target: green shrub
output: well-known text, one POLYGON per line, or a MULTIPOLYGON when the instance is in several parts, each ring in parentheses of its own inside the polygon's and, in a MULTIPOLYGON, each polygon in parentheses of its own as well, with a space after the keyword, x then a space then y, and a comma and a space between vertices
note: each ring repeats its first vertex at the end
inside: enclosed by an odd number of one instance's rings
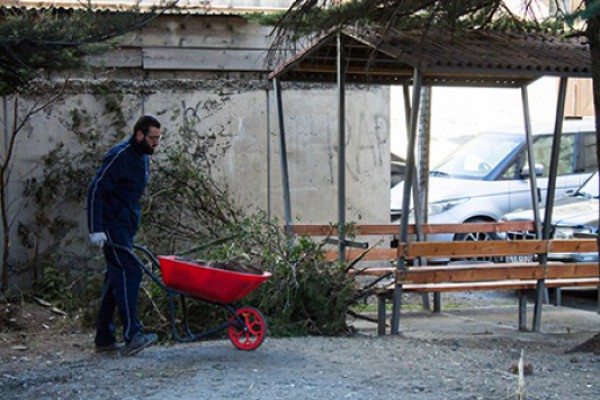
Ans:
MULTIPOLYGON (((270 334, 281 335, 321 334, 330 335, 347 333, 346 310, 353 302, 355 292, 352 278, 345 273, 346 266, 324 261, 321 245, 305 238, 299 238, 294 242, 263 212, 248 213, 234 201, 227 187, 214 178, 211 171, 218 158, 219 146, 210 135, 202 135, 192 122, 186 121, 173 142, 163 147, 152 163, 154 170, 143 201, 142 221, 136 240, 158 254, 176 254, 187 251, 187 257, 226 262, 233 260, 261 267, 274 275, 240 303, 258 307, 268 319, 270 334)), ((38 243, 42 234, 52 245, 48 251, 61 252, 61 265, 49 265, 37 280, 34 291, 70 310, 80 309, 87 324, 93 327, 104 276, 97 271, 73 270, 73 265, 89 268, 90 262, 73 262, 69 265, 63 246, 76 241, 78 221, 67 221, 68 214, 61 211, 65 208, 74 209, 79 205, 83 213, 85 192, 91 176, 99 163, 99 145, 97 140, 86 141, 86 136, 77 134, 96 118, 82 110, 72 113, 73 130, 82 148, 81 153, 60 144, 43 159, 44 175, 28 182, 26 194, 36 208, 35 224, 20 228, 22 243, 38 243)), ((140 319, 149 331, 170 331, 169 296, 149 279, 145 279, 140 294, 138 310, 140 319)), ((188 302, 191 327, 193 331, 202 331, 220 324, 229 317, 225 309, 191 298, 188 302)), ((183 313, 177 307, 176 321, 180 322, 183 313)), ((39 259, 48 255, 39 253, 39 259)))

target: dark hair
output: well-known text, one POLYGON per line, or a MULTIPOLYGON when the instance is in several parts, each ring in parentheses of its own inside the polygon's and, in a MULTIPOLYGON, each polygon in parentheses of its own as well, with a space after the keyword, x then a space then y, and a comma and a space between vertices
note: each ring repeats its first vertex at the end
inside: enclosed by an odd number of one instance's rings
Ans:
POLYGON ((148 134, 151 127, 154 127, 160 129, 161 125, 157 118, 151 115, 144 115, 137 120, 134 126, 133 131, 134 136, 138 131, 142 131, 144 135, 148 134))

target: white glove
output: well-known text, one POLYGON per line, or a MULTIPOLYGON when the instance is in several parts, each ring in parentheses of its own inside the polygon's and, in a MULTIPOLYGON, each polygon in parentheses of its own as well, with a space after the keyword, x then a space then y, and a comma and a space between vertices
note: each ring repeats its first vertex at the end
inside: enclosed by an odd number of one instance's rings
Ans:
POLYGON ((107 237, 105 233, 103 232, 97 232, 89 234, 89 239, 91 243, 92 244, 102 248, 107 241, 107 237))

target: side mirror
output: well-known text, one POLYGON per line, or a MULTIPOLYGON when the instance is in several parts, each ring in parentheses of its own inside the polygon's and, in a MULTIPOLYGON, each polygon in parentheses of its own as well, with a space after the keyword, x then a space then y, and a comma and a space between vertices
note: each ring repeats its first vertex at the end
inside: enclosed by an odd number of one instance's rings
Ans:
MULTIPOLYGON (((535 172, 535 176, 538 177, 542 176, 544 172, 544 167, 542 164, 538 164, 536 163, 534 168, 535 172)), ((530 174, 529 166, 524 166, 526 167, 523 167, 520 173, 522 179, 529 178, 530 174)))

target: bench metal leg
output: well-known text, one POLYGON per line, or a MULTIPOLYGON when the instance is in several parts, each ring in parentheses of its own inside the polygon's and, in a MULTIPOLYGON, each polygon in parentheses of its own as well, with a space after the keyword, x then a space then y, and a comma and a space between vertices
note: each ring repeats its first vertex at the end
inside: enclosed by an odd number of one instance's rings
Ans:
POLYGON ((434 298, 434 307, 433 312, 436 313, 441 313, 441 293, 437 292, 435 292, 433 296, 434 298))
POLYGON ((527 331, 527 299, 525 291, 521 290, 518 291, 519 309, 519 324, 518 322, 519 327, 519 331, 527 331))
POLYGON ((555 298, 554 305, 557 306, 562 306, 562 289, 559 287, 558 286, 555 290, 555 298))
POLYGON ((397 284, 394 290, 393 297, 392 319, 391 324, 391 335, 399 335, 400 313, 401 307, 402 289, 402 285, 397 284))
POLYGON ((422 296, 422 305, 424 310, 430 311, 431 308, 429 298, 429 293, 423 293, 422 296))
POLYGON ((543 300, 545 288, 545 284, 543 279, 537 281, 535 299, 534 312, 532 328, 532 332, 539 332, 541 327, 541 320, 543 300))
POLYGON ((378 318, 377 333, 380 337, 386 334, 386 294, 382 295, 377 295, 378 309, 378 318))

